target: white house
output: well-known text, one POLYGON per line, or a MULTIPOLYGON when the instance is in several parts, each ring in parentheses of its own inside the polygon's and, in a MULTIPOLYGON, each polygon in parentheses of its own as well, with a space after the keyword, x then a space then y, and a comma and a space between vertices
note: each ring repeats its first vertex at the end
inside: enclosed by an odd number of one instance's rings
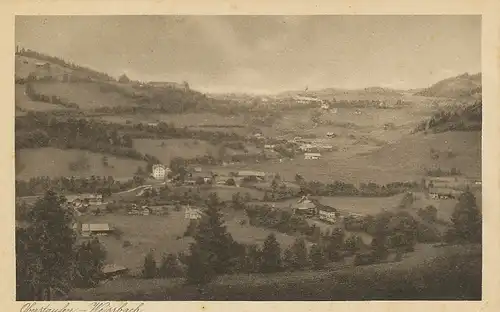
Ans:
POLYGON ((152 166, 152 174, 154 178, 160 180, 165 178, 170 171, 171 170, 167 167, 161 164, 156 164, 152 166))
POLYGON ((330 207, 329 207, 324 206, 319 209, 319 219, 325 221, 332 223, 335 223, 337 220, 337 213, 335 209, 330 207))
POLYGON ((113 232, 113 231, 109 225, 110 224, 82 224, 81 229, 82 236, 86 236, 87 237, 93 235, 101 236, 105 236, 113 232))
POLYGON ((321 154, 319 153, 305 153, 304 155, 304 159, 309 160, 317 160, 321 158, 321 154))
POLYGON ((202 218, 203 214, 203 213, 200 209, 196 208, 191 208, 190 206, 186 206, 185 211, 185 219, 192 220, 198 220, 202 218))

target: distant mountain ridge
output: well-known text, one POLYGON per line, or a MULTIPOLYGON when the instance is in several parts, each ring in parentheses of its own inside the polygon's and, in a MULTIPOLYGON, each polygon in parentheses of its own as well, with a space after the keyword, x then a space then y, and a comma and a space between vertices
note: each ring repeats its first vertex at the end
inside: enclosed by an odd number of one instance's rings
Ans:
POLYGON ((412 94, 417 96, 436 97, 440 97, 456 99, 463 97, 472 97, 479 99, 482 92, 482 88, 481 73, 471 74, 465 73, 460 75, 448 78, 440 81, 426 88, 419 88, 404 90, 377 86, 358 89, 326 88, 317 90, 291 91, 282 92, 277 94, 278 97, 289 97, 299 95, 303 95, 316 96, 322 98, 350 95, 353 96, 382 96, 401 97, 407 94, 412 94))

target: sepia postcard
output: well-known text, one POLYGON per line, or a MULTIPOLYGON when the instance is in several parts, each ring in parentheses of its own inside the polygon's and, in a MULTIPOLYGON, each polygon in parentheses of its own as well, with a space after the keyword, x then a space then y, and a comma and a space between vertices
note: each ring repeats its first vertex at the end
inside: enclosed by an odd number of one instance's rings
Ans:
POLYGON ((456 5, 386 3, 381 7, 359 2, 348 5, 290 3, 290 7, 234 3, 181 5, 127 1, 118 2, 48 1, 32 4, 23 0, 6 12, 5 45, 5 88, 12 96, 4 103, 5 175, 4 260, 3 296, 12 309, 27 312, 132 312, 177 309, 317 309, 377 308, 494 311, 499 287, 497 272, 499 203, 498 104, 499 19, 494 2, 461 2, 456 5))

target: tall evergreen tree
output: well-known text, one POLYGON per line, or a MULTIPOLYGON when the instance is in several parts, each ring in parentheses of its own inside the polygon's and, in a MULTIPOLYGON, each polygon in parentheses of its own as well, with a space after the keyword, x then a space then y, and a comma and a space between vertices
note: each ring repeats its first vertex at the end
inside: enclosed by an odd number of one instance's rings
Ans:
POLYGON ((191 254, 188 263, 188 280, 194 283, 203 283, 209 281, 214 274, 221 274, 229 272, 231 268, 233 253, 233 246, 234 242, 232 237, 227 231, 219 207, 220 201, 215 193, 211 193, 206 203, 207 207, 205 215, 200 221, 196 232, 194 236, 195 242, 191 247, 191 254), (204 276, 197 277, 196 274, 203 274, 204 276))
POLYGON ((446 235, 448 241, 465 242, 471 242, 480 243, 482 240, 482 217, 481 212, 477 205, 475 196, 469 191, 467 191, 460 196, 457 204, 451 218, 452 224, 446 235))
POLYGON ((308 256, 307 249, 305 244, 305 240, 301 238, 295 240, 294 244, 290 247, 293 256, 291 266, 292 264, 292 269, 297 270, 299 270, 305 268, 308 264, 308 256))
POLYGON ((275 234, 269 234, 264 243, 261 255, 261 272, 265 273, 276 272, 281 271, 281 249, 279 243, 277 242, 275 234))
POLYGON ((318 244, 314 244, 311 249, 310 255, 310 259, 312 264, 315 269, 319 269, 323 268, 326 264, 327 263, 327 259, 325 253, 325 252, 322 247, 318 244))
POLYGON ((143 269, 142 274, 144 278, 148 279, 155 278, 157 275, 157 265, 156 261, 152 252, 150 252, 145 256, 143 269))
POLYGON ((182 270, 179 264, 177 255, 173 254, 169 254, 163 256, 159 270, 159 276, 164 278, 166 277, 167 278, 178 277, 182 275, 182 270))
POLYGON ((17 297, 23 300, 52 300, 56 294, 65 294, 71 286, 73 267, 75 257, 74 246, 76 238, 71 226, 73 218, 71 210, 64 208, 65 198, 52 191, 47 191, 43 198, 39 199, 28 213, 29 225, 24 229, 16 230, 16 262, 18 274, 16 278, 18 292, 17 297))
POLYGON ((83 288, 89 287, 93 287, 97 285, 102 276, 102 270, 106 256, 106 251, 98 239, 94 239, 91 241, 85 242, 79 246, 76 253, 75 270, 75 286, 83 288))

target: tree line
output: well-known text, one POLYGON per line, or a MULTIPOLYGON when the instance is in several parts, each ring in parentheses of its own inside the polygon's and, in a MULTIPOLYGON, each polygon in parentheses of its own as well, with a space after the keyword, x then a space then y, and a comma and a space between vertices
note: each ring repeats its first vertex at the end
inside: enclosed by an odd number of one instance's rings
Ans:
POLYGON ((414 190, 420 186, 415 182, 394 182, 384 185, 380 185, 372 182, 368 183, 360 183, 359 187, 357 187, 353 184, 340 181, 336 181, 332 183, 324 183, 317 181, 306 181, 299 173, 295 177, 295 182, 299 185, 301 190, 300 193, 304 195, 308 194, 316 196, 351 196, 374 197, 387 197, 414 190))
MULTIPOLYGON (((59 96, 53 95, 50 96, 42 94, 36 91, 33 85, 33 84, 29 82, 25 84, 25 94, 33 101, 45 102, 46 103, 57 105, 68 108, 78 109, 79 107, 76 103, 71 103, 65 100, 60 98, 59 96)), ((30 79, 27 80, 30 81, 30 79)))
POLYGON ((79 194, 80 193, 98 193, 104 196, 109 196, 113 193, 119 192, 139 186, 144 183, 144 177, 136 176, 126 181, 120 181, 116 180, 111 176, 92 176, 88 178, 82 177, 62 177, 52 178, 44 176, 40 177, 34 177, 26 181, 16 179, 15 184, 16 197, 31 196, 45 193, 46 191, 51 189, 61 193, 79 194))

